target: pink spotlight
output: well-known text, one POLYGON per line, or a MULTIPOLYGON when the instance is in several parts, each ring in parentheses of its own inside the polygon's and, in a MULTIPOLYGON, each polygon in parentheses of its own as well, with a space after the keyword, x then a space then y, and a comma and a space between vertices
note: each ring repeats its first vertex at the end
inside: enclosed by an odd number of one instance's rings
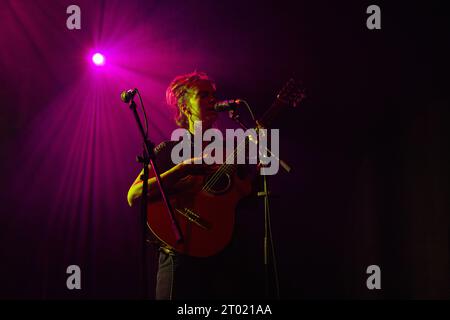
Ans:
POLYGON ((100 66, 104 65, 105 61, 105 60, 104 56, 100 53, 96 53, 92 56, 92 60, 95 65, 100 66))

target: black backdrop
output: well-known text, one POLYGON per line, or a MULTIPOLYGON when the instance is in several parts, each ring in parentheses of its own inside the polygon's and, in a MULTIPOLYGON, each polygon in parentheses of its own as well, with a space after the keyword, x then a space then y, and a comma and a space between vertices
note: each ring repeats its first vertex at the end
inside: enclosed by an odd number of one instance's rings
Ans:
MULTIPOLYGON (((291 174, 282 173, 268 180, 276 196, 272 199, 272 225, 277 255, 282 298, 449 298, 449 224, 448 125, 449 115, 447 70, 448 17, 440 2, 415 4, 409 2, 382 4, 382 30, 369 31, 365 26, 367 2, 301 1, 294 2, 185 1, 181 3, 157 2, 155 6, 182 6, 186 19, 184 33, 211 39, 219 29, 226 39, 235 39, 233 43, 217 41, 224 53, 231 44, 247 64, 236 69, 233 76, 213 75, 224 92, 232 96, 244 96, 258 106, 259 115, 283 82, 292 74, 303 80, 308 90, 308 98, 303 105, 278 119, 274 126, 281 128, 283 157, 295 168, 291 174), (366 267, 372 264, 380 265, 382 273, 382 290, 372 291, 366 289, 366 267), (192 26, 188 22, 205 16, 212 27, 192 26), (245 30, 251 24, 253 32, 240 35, 236 30, 245 30)), ((116 258, 114 249, 83 257, 82 264, 116 261, 99 272, 87 272, 85 291, 72 293, 65 288, 65 268, 73 258, 60 256, 57 235, 51 243, 44 242, 46 204, 36 201, 24 204, 20 194, 11 192, 10 184, 22 169, 18 151, 18 137, 27 124, 48 102, 53 89, 21 92, 14 85, 17 75, 1 73, 1 172, 0 297, 5 298, 139 298, 139 250, 133 247, 120 250, 132 252, 123 259, 116 258), (25 113, 13 106, 23 100, 13 98, 22 95, 32 97, 34 108, 25 113), (45 247, 50 264, 44 267, 37 247, 45 247), (30 209, 34 211, 30 219, 16 220, 30 209)), ((242 260, 254 267, 255 274, 261 273, 262 205, 251 214, 238 219, 244 228, 242 260)), ((135 239, 134 235, 121 234, 118 229, 117 243, 123 238, 135 239)), ((262 283, 253 279, 256 292, 262 283)), ((54 84, 61 87, 70 86, 69 82, 54 84)), ((155 258, 156 252, 150 252, 151 260, 155 258)), ((1 14, 8 14, 6 5, 1 14)))

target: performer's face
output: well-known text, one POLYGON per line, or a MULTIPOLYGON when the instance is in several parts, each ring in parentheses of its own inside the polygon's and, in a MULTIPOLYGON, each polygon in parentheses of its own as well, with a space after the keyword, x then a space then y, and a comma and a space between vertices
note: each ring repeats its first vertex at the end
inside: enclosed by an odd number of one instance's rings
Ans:
POLYGON ((207 81, 199 81, 196 86, 191 89, 186 102, 187 111, 186 114, 189 119, 189 122, 202 121, 202 127, 205 129, 210 128, 217 119, 217 112, 214 111, 214 106, 216 102, 215 91, 211 84, 207 81))

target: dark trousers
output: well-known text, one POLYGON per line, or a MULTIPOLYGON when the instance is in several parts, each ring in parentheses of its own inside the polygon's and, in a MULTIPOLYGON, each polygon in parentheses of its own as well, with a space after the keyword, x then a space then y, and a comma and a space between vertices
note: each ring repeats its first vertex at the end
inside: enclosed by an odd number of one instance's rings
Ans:
POLYGON ((183 300, 190 299, 209 299, 232 298, 231 293, 233 289, 232 283, 235 271, 233 268, 227 270, 226 265, 231 265, 231 262, 223 265, 221 257, 198 258, 177 254, 167 253, 160 250, 159 257, 159 266, 157 275, 156 294, 156 299, 161 300, 166 300, 179 299, 183 300))
POLYGON ((156 300, 178 300, 201 299, 235 299, 250 298, 254 295, 251 293, 254 288, 254 270, 250 270, 244 258, 238 254, 233 245, 230 245, 219 254, 211 257, 203 258, 192 257, 174 253, 170 253, 160 250, 156 286, 156 300))

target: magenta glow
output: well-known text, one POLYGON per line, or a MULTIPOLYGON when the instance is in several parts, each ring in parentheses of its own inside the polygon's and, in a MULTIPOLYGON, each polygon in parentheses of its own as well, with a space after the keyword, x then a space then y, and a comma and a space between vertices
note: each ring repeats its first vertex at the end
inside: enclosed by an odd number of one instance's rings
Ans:
POLYGON ((95 65, 99 66, 103 66, 105 62, 105 60, 104 56, 100 53, 96 53, 92 56, 92 60, 95 65))

